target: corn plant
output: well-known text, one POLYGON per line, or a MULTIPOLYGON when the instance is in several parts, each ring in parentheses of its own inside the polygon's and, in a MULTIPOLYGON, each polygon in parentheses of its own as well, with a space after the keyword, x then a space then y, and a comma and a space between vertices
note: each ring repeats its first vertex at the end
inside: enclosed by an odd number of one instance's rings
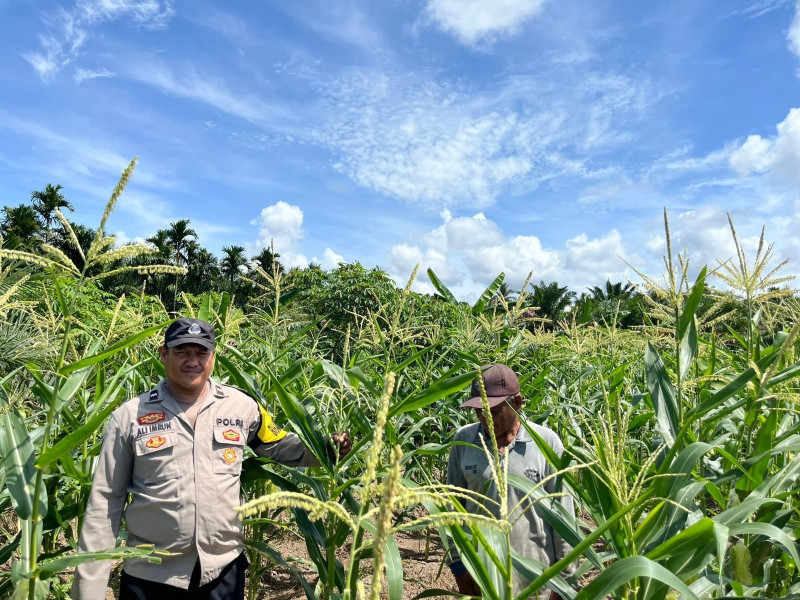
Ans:
POLYGON ((87 486, 91 479, 91 455, 98 450, 88 447, 111 411, 124 399, 125 383, 138 380, 135 373, 141 363, 110 364, 105 362, 158 332, 166 323, 153 325, 104 348, 105 335, 82 348, 75 347, 74 336, 85 325, 75 317, 84 291, 103 278, 126 271, 145 273, 174 272, 176 268, 167 266, 115 266, 120 262, 152 251, 144 246, 113 247, 116 238, 104 234, 105 225, 135 167, 135 158, 122 175, 106 207, 92 245, 85 255, 68 221, 57 211, 57 215, 84 262, 81 270, 61 251, 47 244, 42 244, 43 255, 0 248, 0 259, 17 260, 41 268, 50 282, 56 300, 47 307, 58 320, 57 340, 60 348, 50 369, 41 369, 36 365, 27 366, 27 375, 32 381, 30 401, 44 408, 43 422, 25 418, 21 405, 24 400, 9 396, 6 389, 0 386, 0 406, 2 413, 0 441, 7 488, 20 525, 20 534, 2 551, 6 554, 13 552, 9 584, 15 597, 33 599, 47 594, 52 575, 83 561, 154 554, 152 548, 118 548, 80 555, 54 556, 57 531, 69 531, 67 539, 75 540, 67 521, 83 513, 85 494, 65 506, 63 491, 72 485, 87 486))

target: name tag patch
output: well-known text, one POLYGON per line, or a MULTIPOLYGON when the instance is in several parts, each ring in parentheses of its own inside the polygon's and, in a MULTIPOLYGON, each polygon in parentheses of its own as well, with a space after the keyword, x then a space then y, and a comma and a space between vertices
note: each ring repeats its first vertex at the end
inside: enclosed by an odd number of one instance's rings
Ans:
POLYGON ((146 443, 146 447, 151 448, 158 448, 167 442, 165 437, 159 435, 155 435, 150 438, 146 443))
POLYGON ((223 453, 223 459, 225 463, 230 464, 234 463, 236 460, 236 450, 232 448, 227 448, 223 453))
POLYGON ((173 419, 169 421, 159 422, 153 424, 135 427, 134 435, 134 439, 138 439, 145 436, 155 433, 170 431, 175 431, 176 429, 173 419))
POLYGON ((216 426, 232 426, 236 427, 243 428, 244 424, 243 420, 238 418, 216 418, 216 426))
POLYGON ((465 465, 464 468, 464 472, 466 473, 473 474, 477 474, 478 470, 478 465, 474 464, 476 465, 465 465))
POLYGON ((148 414, 138 417, 138 421, 140 425, 147 425, 159 422, 165 420, 166 416, 164 412, 153 412, 148 414))

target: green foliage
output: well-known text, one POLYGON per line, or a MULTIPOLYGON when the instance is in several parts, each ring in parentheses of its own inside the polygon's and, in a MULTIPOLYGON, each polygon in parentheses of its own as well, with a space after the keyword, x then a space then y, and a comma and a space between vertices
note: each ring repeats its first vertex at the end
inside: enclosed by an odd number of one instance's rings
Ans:
POLYGON ((569 307, 575 296, 575 292, 569 291, 566 286, 560 286, 555 281, 548 284, 541 280, 539 284, 532 284, 532 290, 525 303, 531 319, 540 319, 546 329, 551 330, 557 327, 559 321, 565 318, 569 307))
MULTIPOLYGON (((214 323, 220 340, 215 377, 245 389, 274 414, 278 424, 299 434, 322 465, 312 470, 285 468, 251 456, 244 463, 246 547, 252 564, 250 595, 256 597, 258 577, 277 562, 295 574, 309 598, 357 598, 363 565, 372 562, 371 593, 378 595, 384 573, 389 599, 401 599, 405 571, 394 536, 410 529, 437 533, 458 551, 487 598, 519 600, 548 585, 565 597, 664 600, 680 592, 685 598, 783 597, 800 591, 798 564, 800 433, 797 404, 800 369, 800 307, 792 295, 767 285, 781 280, 767 265, 769 253, 763 243, 755 269, 725 271, 740 284, 735 295, 714 290, 704 269, 691 279, 685 257, 668 257, 664 284, 647 277, 640 292, 620 283, 594 288, 567 311, 574 294, 556 282, 536 284, 513 299, 499 274, 472 306, 459 302, 431 271, 436 296, 398 288, 385 272, 355 262, 327 272, 315 266, 283 272, 272 248, 247 262, 242 246, 229 246, 221 263, 196 243, 188 221, 178 221, 153 236, 154 253, 115 244, 103 227, 130 172, 126 173, 96 231, 79 228, 53 209, 59 224, 44 235, 43 213, 27 214, 38 224, 22 242, 49 240, 56 251, 29 252, 0 245, 0 506, 17 524, 0 532, 0 558, 12 567, 0 571, 0 595, 46 596, 57 573, 81 560, 154 554, 154 548, 108 549, 91 557, 74 555, 104 423, 124 400, 152 386, 162 373, 155 355, 158 333, 171 318, 166 306, 214 323), (574 546, 572 553, 550 566, 516 555, 506 535, 508 513, 497 519, 464 514, 464 493, 441 485, 454 431, 473 417, 457 407, 480 364, 504 361, 519 372, 525 419, 555 428, 566 446, 560 458, 531 431, 564 488, 576 498, 580 514, 569 514, 532 482, 504 471, 494 448, 490 456, 502 488, 523 489, 549 524, 574 546), (305 539, 311 577, 270 545, 288 531, 305 539), (356 447, 343 461, 328 450, 332 433, 349 429, 356 447), (515 568, 531 581, 527 589, 514 591, 510 582, 515 568), (578 592, 575 583, 593 566, 601 573, 578 592), (560 574, 573 561, 582 561, 572 580, 560 574)), ((7 208, 2 230, 9 235, 16 224, 7 208)))

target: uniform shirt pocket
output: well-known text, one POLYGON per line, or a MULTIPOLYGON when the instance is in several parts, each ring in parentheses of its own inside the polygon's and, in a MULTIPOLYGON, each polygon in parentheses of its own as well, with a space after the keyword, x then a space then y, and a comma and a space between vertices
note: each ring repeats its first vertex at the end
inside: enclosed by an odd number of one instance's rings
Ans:
POLYGON ((135 440, 135 456, 133 474, 135 478, 146 484, 177 477, 180 475, 180 461, 177 452, 177 435, 172 432, 163 432, 143 436, 135 440))
POLYGON ((243 455, 243 448, 246 442, 246 437, 241 428, 229 426, 214 427, 213 436, 212 452, 213 468, 214 473, 221 473, 240 474, 243 455))

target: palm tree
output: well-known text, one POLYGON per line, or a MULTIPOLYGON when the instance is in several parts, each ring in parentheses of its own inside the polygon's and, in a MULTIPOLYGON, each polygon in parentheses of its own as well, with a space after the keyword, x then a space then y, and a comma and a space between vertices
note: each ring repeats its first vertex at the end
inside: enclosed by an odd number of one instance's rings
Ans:
POLYGON ((619 327, 631 327, 642 324, 643 314, 638 292, 633 284, 617 282, 613 284, 608 279, 603 287, 594 286, 589 289, 590 294, 584 303, 584 317, 590 312, 592 321, 609 324, 614 323, 619 327))
POLYGON ((170 227, 166 231, 166 242, 172 251, 172 262, 177 266, 186 266, 188 260, 187 249, 192 240, 190 238, 197 240, 197 234, 195 230, 189 227, 190 220, 186 219, 182 219, 175 222, 170 223, 170 227))
POLYGON ((40 215, 45 227, 45 239, 46 243, 51 243, 50 236, 52 223, 55 218, 55 213, 57 209, 67 208, 70 211, 74 211, 74 207, 65 198, 60 192, 64 188, 60 184, 55 186, 48 183, 43 191, 31 191, 31 198, 34 210, 40 215))
POLYGON ((636 293, 635 287, 630 283, 624 283, 618 282, 613 284, 607 279, 604 288, 593 286, 589 290, 593 298, 598 301, 609 300, 618 300, 623 301, 632 298, 636 293))
POLYGON ((220 263, 222 274, 228 281, 231 291, 235 290, 237 280, 243 268, 246 267, 248 261, 245 255, 245 249, 241 246, 234 245, 221 248, 224 255, 220 263))
MULTIPOLYGON (((188 245, 197 239, 197 235, 194 229, 189 227, 190 220, 186 219, 182 219, 177 221, 170 223, 170 227, 166 231, 166 243, 170 247, 172 256, 171 257, 173 264, 179 267, 185 267, 188 261, 188 245)), ((180 274, 175 274, 175 286, 173 300, 173 311, 175 310, 180 286, 180 274)))
POLYGON ((537 307, 535 311, 535 316, 546 319, 551 323, 545 327, 552 328, 552 324, 563 318, 566 314, 566 309, 570 306, 572 301, 575 297, 576 293, 568 290, 566 286, 560 287, 556 281, 546 284, 543 280, 538 284, 532 284, 533 292, 526 298, 526 304, 533 307, 537 307))
MULTIPOLYGON (((169 238, 168 231, 164 229, 160 229, 153 235, 145 240, 154 245, 158 252, 149 258, 154 263, 167 263, 170 261, 172 252, 169 243, 169 238)), ((163 274, 158 274, 153 276, 157 283, 157 288, 156 295, 164 302, 163 291, 163 286, 164 280, 167 276, 163 274)))
POLYGON ((52 245, 63 251, 78 269, 83 269, 84 263, 84 259, 81 255, 82 250, 84 257, 95 237, 96 231, 79 223, 70 222, 71 227, 80 246, 80 250, 76 248, 72 239, 64 227, 59 227, 53 230, 53 236, 52 245))
POLYGON ((32 206, 21 204, 16 207, 5 206, 3 210, 4 218, 0 224, 0 234, 4 239, 4 245, 9 248, 12 248, 31 245, 43 227, 39 213, 32 206))
POLYGON ((191 243, 188 247, 187 253, 188 257, 187 263, 188 267, 187 285, 192 293, 203 293, 211 289, 220 274, 220 268, 218 259, 209 251, 195 243, 191 243))
POLYGON ((284 273, 284 266, 277 260, 281 255, 278 253, 274 252, 273 248, 268 247, 263 249, 258 255, 251 257, 251 261, 258 265, 265 273, 272 275, 275 267, 279 273, 284 273))
POLYGON ((158 252, 157 256, 161 262, 169 262, 171 253, 171 249, 169 245, 169 235, 167 230, 159 229, 154 235, 146 239, 146 241, 154 245, 158 252))

